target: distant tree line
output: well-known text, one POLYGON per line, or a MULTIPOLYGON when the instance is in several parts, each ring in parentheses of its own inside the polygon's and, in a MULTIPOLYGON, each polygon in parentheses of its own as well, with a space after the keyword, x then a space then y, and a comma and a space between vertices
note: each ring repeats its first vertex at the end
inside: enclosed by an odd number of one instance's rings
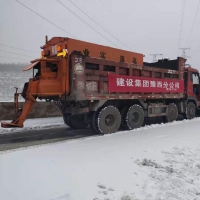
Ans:
POLYGON ((0 63, 0 71, 22 71, 25 67, 29 65, 28 63, 0 63))

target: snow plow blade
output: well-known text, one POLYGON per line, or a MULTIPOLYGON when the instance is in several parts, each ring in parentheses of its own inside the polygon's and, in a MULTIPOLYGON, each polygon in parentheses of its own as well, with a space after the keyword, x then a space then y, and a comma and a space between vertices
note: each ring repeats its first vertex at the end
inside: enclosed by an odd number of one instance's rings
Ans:
POLYGON ((24 125, 23 124, 25 120, 26 120, 28 115, 32 109, 32 108, 36 101, 34 100, 36 99, 26 99, 25 103, 23 107, 23 108, 18 109, 18 112, 16 112, 16 115, 13 121, 11 122, 2 122, 1 125, 2 128, 17 128, 15 127, 22 128, 24 125))
POLYGON ((10 123, 8 122, 2 122, 1 125, 2 128, 21 128, 24 126, 20 126, 11 122, 10 123))

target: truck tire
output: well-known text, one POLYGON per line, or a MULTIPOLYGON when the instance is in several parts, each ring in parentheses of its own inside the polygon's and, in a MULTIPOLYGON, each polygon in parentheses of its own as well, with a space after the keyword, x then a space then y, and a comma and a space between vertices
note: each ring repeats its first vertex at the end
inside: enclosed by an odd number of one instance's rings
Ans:
POLYGON ((90 125, 91 128, 94 132, 99 133, 100 133, 97 126, 97 119, 96 121, 97 116, 97 112, 93 112, 92 119, 90 125))
POLYGON ((64 114, 63 117, 63 119, 66 125, 70 127, 71 127, 70 120, 69 121, 71 114, 64 114))
POLYGON ((83 114, 75 115, 67 114, 63 116, 64 120, 65 123, 70 127, 74 129, 83 129, 85 128, 90 124, 84 120, 84 116, 83 114))
POLYGON ((121 112, 121 128, 127 130, 128 130, 127 124, 126 121, 127 112, 128 112, 130 105, 128 105, 124 107, 121 112))
POLYGON ((112 106, 108 106, 103 108, 98 111, 97 116, 95 119, 98 131, 101 133, 106 134, 113 133, 117 132, 120 126, 121 122, 121 116, 119 111, 116 107, 112 106))
POLYGON ((196 115, 196 107, 194 103, 193 102, 189 102, 187 105, 186 111, 184 115, 185 118, 188 119, 193 119, 196 115))
POLYGON ((136 129, 134 128, 139 128, 143 125, 144 119, 144 112, 143 108, 139 105, 135 104, 137 105, 133 105, 129 107, 126 115, 126 128, 129 130, 136 129))
POLYGON ((167 108, 166 112, 166 116, 164 117, 164 121, 167 122, 172 122, 177 120, 178 114, 178 109, 175 103, 170 103, 167 108))

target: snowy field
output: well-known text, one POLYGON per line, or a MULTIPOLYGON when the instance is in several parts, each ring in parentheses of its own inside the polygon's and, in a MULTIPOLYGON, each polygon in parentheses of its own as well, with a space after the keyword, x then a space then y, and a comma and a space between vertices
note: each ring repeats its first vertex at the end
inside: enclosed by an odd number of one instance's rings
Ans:
MULTIPOLYGON (((19 88, 19 92, 21 92, 23 88, 25 82, 28 82, 30 77, 31 77, 32 73, 32 71, 22 72, 24 71, 0 71, 0 102, 9 101, 13 101, 14 99, 14 95, 15 91, 14 87, 18 87, 19 88)), ((22 100, 24 98, 19 98, 19 100, 22 100)))
MULTIPOLYGON (((11 151, 0 152, 0 199, 5 200, 21 200, 25 199, 32 200, 200 200, 200 134, 199 130, 200 124, 200 119, 198 118, 192 120, 175 122, 170 124, 153 125, 130 131, 108 135, 61 142, 11 151)), ((36 119, 35 123, 38 123, 36 119)))

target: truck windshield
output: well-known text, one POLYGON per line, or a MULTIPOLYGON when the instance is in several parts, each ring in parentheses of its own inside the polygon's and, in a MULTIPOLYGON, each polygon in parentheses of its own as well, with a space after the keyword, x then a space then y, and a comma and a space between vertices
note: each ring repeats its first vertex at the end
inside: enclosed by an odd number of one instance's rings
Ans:
POLYGON ((193 84, 199 84, 199 74, 195 73, 192 73, 192 80, 193 84))

